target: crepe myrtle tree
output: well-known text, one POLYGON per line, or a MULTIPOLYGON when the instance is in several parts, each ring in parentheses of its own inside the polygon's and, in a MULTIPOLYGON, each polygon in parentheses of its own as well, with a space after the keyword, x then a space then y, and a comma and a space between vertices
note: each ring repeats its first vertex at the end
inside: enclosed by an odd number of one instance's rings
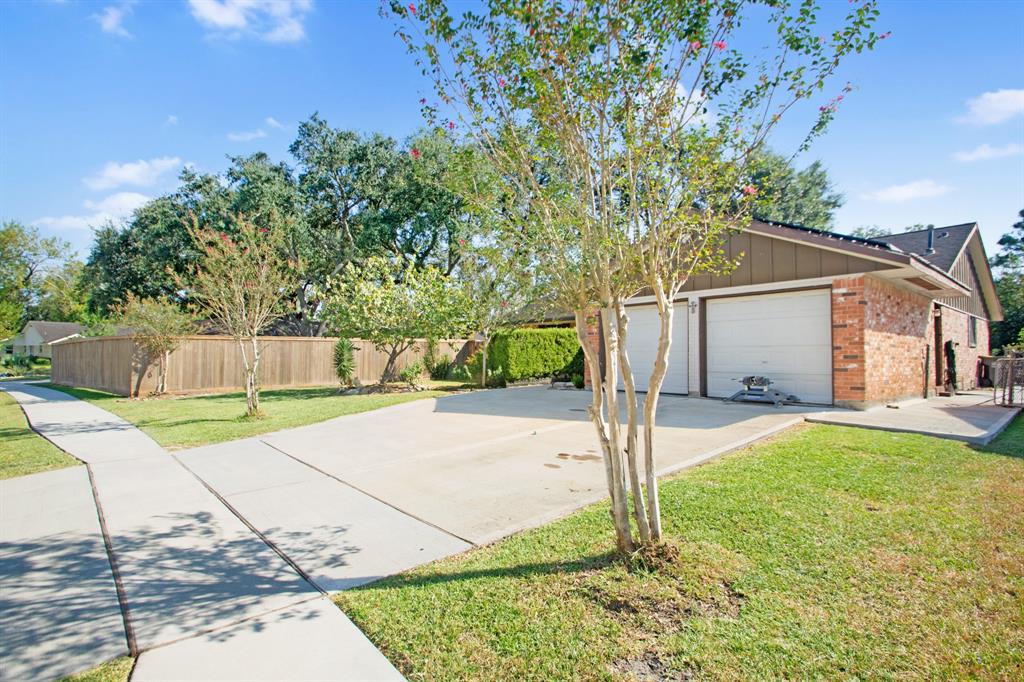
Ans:
POLYGON ((406 269, 401 261, 378 256, 367 259, 361 268, 349 262, 338 277, 328 279, 327 288, 322 297, 324 302, 323 315, 332 331, 342 336, 366 340, 388 356, 380 381, 384 384, 398 379, 398 359, 423 338, 451 338, 465 333, 465 300, 460 290, 437 268, 430 266, 406 269))
POLYGON ((171 273, 179 285, 194 303, 197 309, 212 319, 237 341, 244 367, 247 415, 254 418, 261 416, 258 373, 263 349, 259 340, 260 334, 288 312, 287 302, 297 286, 298 278, 293 262, 287 257, 287 237, 290 231, 282 219, 273 216, 262 228, 242 214, 234 214, 223 231, 203 226, 193 215, 188 226, 190 236, 201 258, 187 279, 180 273, 171 273))
MULTIPOLYGON (((191 315, 175 302, 165 298, 141 298, 128 291, 124 301, 117 304, 113 309, 114 317, 119 324, 130 329, 135 342, 145 354, 144 362, 148 364, 156 360, 160 362, 157 386, 154 393, 159 395, 166 392, 166 380, 170 356, 181 344, 186 336, 195 329, 191 315)), ((139 389, 137 385, 134 393, 138 397, 139 389)), ((138 380, 141 382, 142 372, 138 380)))
POLYGON ((577 330, 595 391, 589 410, 602 449, 618 547, 623 553, 635 550, 627 490, 632 492, 632 516, 641 545, 658 542, 662 534, 656 477, 655 416, 659 392, 667 371, 676 296, 693 272, 723 272, 736 264, 722 252, 725 239, 748 220, 757 189, 745 180, 748 161, 787 112, 806 109, 809 115, 803 148, 824 131, 851 86, 825 89, 844 58, 872 47, 882 37, 872 29, 878 13, 874 1, 853 2, 826 21, 814 0, 576 0, 567 4, 527 0, 486 0, 481 10, 452 14, 442 0, 423 0, 418 3, 391 3, 388 13, 437 95, 420 101, 429 120, 463 132, 487 156, 510 191, 527 201, 526 220, 509 221, 505 238, 527 242, 532 263, 560 304, 575 311, 577 330), (638 398, 626 349, 628 321, 623 302, 641 291, 653 297, 660 317, 658 349, 643 405, 643 486, 640 482, 638 398), (586 332, 589 313, 599 310, 603 346, 592 345, 586 332), (620 425, 617 384, 621 373, 625 390, 626 429, 620 425))

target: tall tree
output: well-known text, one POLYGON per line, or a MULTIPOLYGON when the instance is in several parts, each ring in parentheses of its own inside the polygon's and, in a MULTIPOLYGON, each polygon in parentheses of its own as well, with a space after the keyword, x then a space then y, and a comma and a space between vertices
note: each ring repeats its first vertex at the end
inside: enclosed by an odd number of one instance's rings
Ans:
POLYGON ((1018 214, 1019 220, 1011 226, 1011 230, 1002 236, 999 240, 1000 251, 991 258, 990 262, 997 276, 996 283, 997 291, 1004 310, 1004 320, 994 324, 990 344, 993 349, 1021 343, 1020 335, 1024 333, 1024 208, 1018 214))
POLYGON ((790 160, 770 150, 758 151, 751 159, 748 182, 758 190, 753 211, 756 217, 766 220, 794 224, 830 231, 834 225, 834 212, 844 204, 844 196, 837 191, 820 161, 815 161, 803 169, 796 170, 790 160))
POLYGON ((38 289, 45 277, 55 264, 67 257, 71 247, 67 242, 58 238, 42 238, 36 229, 14 221, 9 221, 0 226, 0 302, 0 338, 6 338, 17 333, 26 320, 29 309, 38 299, 38 289))
MULTIPOLYGON (((437 90, 441 107, 425 106, 427 115, 457 117, 515 195, 528 201, 528 221, 509 221, 506 240, 525 239, 557 302, 576 311, 576 326, 594 388, 590 414, 602 450, 618 549, 626 554, 636 548, 631 524, 635 524, 641 545, 661 540, 654 430, 658 395, 667 371, 676 296, 693 271, 723 271, 731 266, 721 247, 729 233, 747 221, 758 189, 745 180, 749 161, 787 110, 819 94, 845 56, 871 47, 879 37, 870 29, 878 12, 873 2, 856 3, 836 25, 822 27, 815 3, 730 1, 582 0, 567 5, 516 0, 488 0, 481 11, 468 10, 454 17, 441 0, 427 0, 420 5, 391 2, 400 38, 408 44, 437 90), (658 349, 643 408, 644 486, 640 479, 637 397, 625 344, 628 328, 625 301, 644 287, 654 296, 660 317, 658 349), (599 308, 603 346, 593 346, 587 333, 588 311, 599 308), (753 24, 759 49, 749 53, 729 47, 753 24), (625 385, 626 429, 619 423, 619 369, 625 385)), ((826 128, 848 88, 821 105, 807 141, 826 128)))

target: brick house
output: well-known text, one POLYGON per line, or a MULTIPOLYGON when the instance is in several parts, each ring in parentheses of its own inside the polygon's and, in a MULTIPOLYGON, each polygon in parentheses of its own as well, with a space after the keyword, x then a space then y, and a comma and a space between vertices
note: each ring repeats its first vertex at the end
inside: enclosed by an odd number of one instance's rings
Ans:
MULTIPOLYGON (((1003 317, 977 225, 973 223, 867 239, 784 224, 753 221, 746 229, 730 238, 725 249, 740 265, 731 274, 693 276, 677 298, 669 372, 662 392, 725 398, 738 388, 737 378, 750 374, 769 375, 780 390, 799 396, 805 402, 861 408, 890 401, 935 394, 951 383, 950 364, 954 365, 957 389, 977 387, 980 356, 989 353, 989 324, 1003 317)), ((652 296, 639 295, 629 301, 630 328, 627 343, 639 390, 644 389, 657 346, 658 319, 652 296)))

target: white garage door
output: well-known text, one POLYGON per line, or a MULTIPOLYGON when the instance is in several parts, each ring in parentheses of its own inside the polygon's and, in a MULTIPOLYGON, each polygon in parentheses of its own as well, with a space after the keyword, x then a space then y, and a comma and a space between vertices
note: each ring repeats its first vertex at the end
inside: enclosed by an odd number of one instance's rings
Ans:
POLYGON ((830 293, 827 289, 811 291, 709 300, 706 307, 707 392, 710 397, 728 397, 742 386, 735 380, 747 375, 766 375, 776 383, 772 387, 797 396, 804 402, 830 404, 832 399, 831 333, 830 293))
MULTIPOLYGON (((656 305, 643 306, 628 306, 626 309, 629 320, 626 345, 637 391, 647 391, 649 378, 653 370, 657 350, 660 324, 656 305)), ((687 365, 687 308, 684 302, 676 304, 673 319, 672 342, 669 355, 668 371, 661 389, 661 393, 687 394, 688 390, 687 365)), ((620 391, 624 387, 620 376, 619 385, 620 391)))

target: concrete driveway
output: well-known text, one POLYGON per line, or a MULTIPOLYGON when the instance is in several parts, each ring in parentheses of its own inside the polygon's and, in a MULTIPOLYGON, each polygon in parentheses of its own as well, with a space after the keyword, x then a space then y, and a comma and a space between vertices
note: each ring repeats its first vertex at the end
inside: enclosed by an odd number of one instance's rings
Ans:
MULTIPOLYGON (((605 474, 593 427, 585 415, 590 393, 529 387, 468 393, 420 401, 263 436, 246 450, 263 445, 469 543, 482 544, 558 517, 606 496, 605 474)), ((664 396, 660 401, 657 434, 660 473, 667 473, 700 462, 790 426, 818 408, 725 405, 721 401, 664 396)), ((183 462, 202 476, 200 450, 179 454, 183 462)))

